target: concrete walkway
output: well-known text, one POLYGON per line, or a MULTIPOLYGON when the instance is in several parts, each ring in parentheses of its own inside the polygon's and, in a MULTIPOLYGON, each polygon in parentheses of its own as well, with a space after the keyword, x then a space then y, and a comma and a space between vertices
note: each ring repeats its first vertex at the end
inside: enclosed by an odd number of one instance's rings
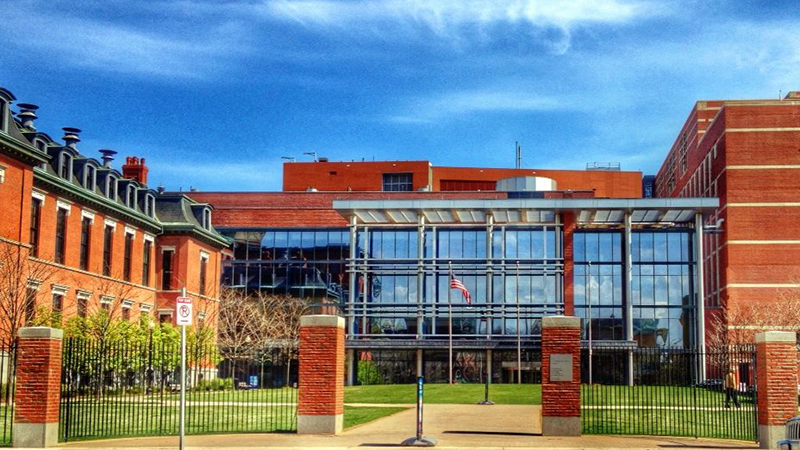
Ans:
MULTIPOLYGON (((532 405, 425 405, 425 435, 438 439, 437 448, 505 449, 540 448, 584 449, 588 448, 655 449, 675 448, 680 449, 733 449, 758 448, 754 443, 731 441, 677 438, 599 436, 567 437, 541 437, 540 407, 532 405)), ((399 443, 415 434, 415 409, 410 409, 391 416, 349 429, 340 436, 300 436, 293 434, 259 434, 192 436, 187 437, 187 447, 194 449, 206 449, 223 450, 237 448, 324 448, 359 449, 397 447, 399 443)), ((91 441, 67 444, 63 447, 73 450, 80 448, 176 448, 177 437, 91 441)))

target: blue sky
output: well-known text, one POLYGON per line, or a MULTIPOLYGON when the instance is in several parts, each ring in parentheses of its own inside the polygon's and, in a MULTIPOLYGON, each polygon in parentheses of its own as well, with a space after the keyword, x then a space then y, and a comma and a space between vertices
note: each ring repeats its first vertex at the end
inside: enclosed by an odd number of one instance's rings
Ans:
POLYGON ((333 160, 429 159, 436 165, 513 167, 515 140, 523 146, 525 168, 582 168, 591 161, 617 161, 626 169, 655 173, 696 99, 777 98, 779 91, 800 90, 800 27, 796 2, 601 0, 466 0, 444 1, 400 0, 207 0, 84 0, 78 3, 49 0, 3 1, 4 19, 0 27, 0 85, 13 91, 20 101, 40 105, 38 128, 59 139, 63 125, 84 129, 79 150, 93 156, 100 147, 147 158, 151 185, 208 190, 280 190, 282 155, 308 160, 302 152, 314 151, 333 160))

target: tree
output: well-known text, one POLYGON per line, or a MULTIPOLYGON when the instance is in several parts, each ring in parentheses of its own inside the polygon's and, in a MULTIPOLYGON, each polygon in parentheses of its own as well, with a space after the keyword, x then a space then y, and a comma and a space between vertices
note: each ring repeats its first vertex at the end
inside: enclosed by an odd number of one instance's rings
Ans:
POLYGON ((218 328, 218 344, 221 355, 231 362, 232 377, 236 379, 236 369, 237 361, 245 358, 256 348, 260 333, 263 329, 261 319, 262 313, 259 309, 259 305, 242 291, 228 288, 221 290, 217 324, 218 328))
POLYGON ((291 362, 298 358, 299 350, 300 324, 302 316, 308 314, 310 308, 307 300, 290 296, 276 296, 263 293, 259 295, 263 310, 264 348, 279 349, 285 364, 285 371, 284 384, 289 385, 291 362))
POLYGON ((7 242, 0 242, 0 337, 13 339, 17 337, 19 328, 25 326, 31 311, 35 311, 30 288, 36 288, 40 285, 44 284, 52 277, 54 270, 52 266, 38 259, 29 257, 29 249, 24 247, 7 242))
POLYGON ((718 314, 712 316, 708 336, 708 346, 713 351, 723 351, 733 346, 754 343, 756 333, 766 331, 783 331, 800 332, 800 293, 796 289, 780 292, 775 305, 753 304, 730 304, 718 314))

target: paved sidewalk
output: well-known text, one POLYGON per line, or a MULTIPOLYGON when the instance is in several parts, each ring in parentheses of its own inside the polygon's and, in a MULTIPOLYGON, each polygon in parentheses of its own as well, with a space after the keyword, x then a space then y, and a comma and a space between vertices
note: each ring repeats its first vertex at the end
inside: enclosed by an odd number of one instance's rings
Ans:
MULTIPOLYGON (((540 407, 533 405, 425 405, 425 435, 438 439, 437 449, 471 448, 476 449, 571 448, 618 448, 627 450, 644 449, 732 449, 759 448, 752 442, 675 438, 602 436, 562 437, 541 437, 540 407)), ((415 433, 415 410, 411 409, 348 430, 340 436, 299 436, 295 434, 260 434, 189 436, 186 443, 189 448, 223 450, 237 448, 268 448, 275 450, 282 448, 328 448, 365 450, 370 448, 383 449, 394 447, 415 433)), ((177 437, 162 437, 81 442, 64 445, 71 450, 83 448, 176 448, 177 437)))

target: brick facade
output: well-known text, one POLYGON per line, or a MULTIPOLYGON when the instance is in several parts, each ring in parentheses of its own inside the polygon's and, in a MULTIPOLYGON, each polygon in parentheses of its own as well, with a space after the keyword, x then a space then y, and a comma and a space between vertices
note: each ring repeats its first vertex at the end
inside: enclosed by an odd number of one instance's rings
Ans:
POLYGON ((544 435, 581 435, 580 414, 580 319, 576 317, 559 316, 543 317, 542 324, 542 425, 544 435), (570 381, 559 381, 551 379, 551 359, 553 355, 570 355, 572 363, 572 376, 570 381))
POLYGON ((337 316, 316 315, 302 317, 301 321, 299 353, 299 386, 297 411, 298 417, 298 434, 337 434, 342 431, 344 390, 345 351, 344 319, 337 316))
POLYGON ((19 334, 16 375, 14 419, 14 447, 44 447, 56 444, 58 431, 62 352, 61 337, 61 330, 41 327, 21 329, 19 334))
POLYGON ((798 405, 797 387, 798 383, 798 368, 796 342, 796 334, 792 332, 764 332, 756 334, 756 349, 757 389, 759 440, 762 448, 775 448, 777 441, 783 439, 786 420, 797 415, 798 405))

